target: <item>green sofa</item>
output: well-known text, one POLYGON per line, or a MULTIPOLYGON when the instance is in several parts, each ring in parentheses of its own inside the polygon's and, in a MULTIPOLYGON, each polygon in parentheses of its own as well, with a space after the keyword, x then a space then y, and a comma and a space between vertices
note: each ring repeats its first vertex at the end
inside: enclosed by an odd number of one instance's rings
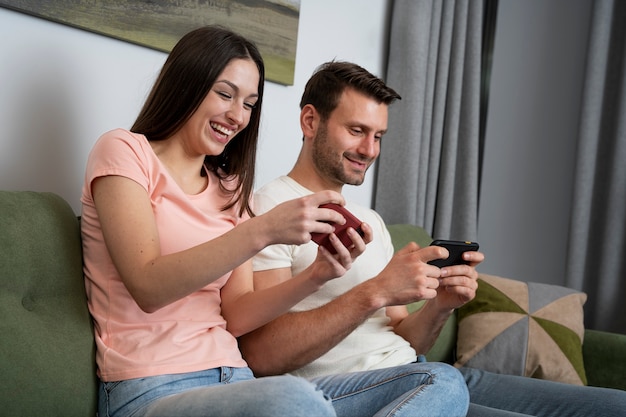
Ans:
MULTIPOLYGON (((97 391, 92 323, 87 309, 82 272, 82 257, 79 224, 79 219, 65 200, 53 193, 21 191, 0 191, 0 414, 10 416, 94 416, 96 412, 97 391)), ((588 330, 585 335, 584 352, 585 367, 590 385, 613 387, 626 389, 626 336, 588 330)), ((433 349, 427 356, 432 360, 451 361, 456 335, 456 321, 452 316, 433 349)), ((397 248, 412 239, 423 245, 429 243, 430 238, 422 229, 409 225, 391 225, 390 230, 397 248)))

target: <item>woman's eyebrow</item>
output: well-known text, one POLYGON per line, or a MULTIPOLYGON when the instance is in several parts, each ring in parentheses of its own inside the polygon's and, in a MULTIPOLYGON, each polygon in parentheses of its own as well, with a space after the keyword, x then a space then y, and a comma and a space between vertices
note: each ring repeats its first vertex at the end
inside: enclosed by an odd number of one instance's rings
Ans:
MULTIPOLYGON (((240 91, 239 87, 237 85, 226 79, 222 79, 224 80, 219 80, 215 81, 215 84, 220 83, 224 83, 231 87, 234 90, 238 92, 240 91)), ((258 93, 252 93, 254 94, 250 94, 249 97, 257 97, 259 96, 258 93)))

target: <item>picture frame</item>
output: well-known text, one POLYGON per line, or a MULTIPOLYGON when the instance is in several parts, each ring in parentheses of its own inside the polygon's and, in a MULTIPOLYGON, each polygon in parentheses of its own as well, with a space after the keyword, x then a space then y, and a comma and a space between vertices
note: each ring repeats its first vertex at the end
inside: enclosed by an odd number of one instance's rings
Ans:
POLYGON ((293 85, 300 6, 300 0, 94 0, 0 0, 0 6, 9 9, 157 50, 167 53, 184 34, 203 25, 219 24, 240 34, 254 42, 264 58, 266 70, 266 80, 285 85, 293 85))

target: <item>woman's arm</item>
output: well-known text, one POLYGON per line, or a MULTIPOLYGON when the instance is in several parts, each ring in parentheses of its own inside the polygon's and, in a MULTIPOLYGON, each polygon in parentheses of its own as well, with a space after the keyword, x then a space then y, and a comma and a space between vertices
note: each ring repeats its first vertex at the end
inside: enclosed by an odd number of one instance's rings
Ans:
POLYGON ((200 289, 241 265, 266 246, 275 243, 301 244, 309 241, 311 232, 331 233, 333 227, 323 221, 343 222, 343 218, 332 210, 317 208, 325 202, 344 203, 340 194, 328 191, 318 193, 277 206, 273 213, 251 218, 224 234, 203 244, 170 255, 161 255, 158 230, 149 198, 144 188, 131 179, 119 176, 104 176, 93 180, 92 191, 95 205, 101 225, 106 245, 114 264, 129 292, 144 311, 153 312, 200 289))
POLYGON ((280 315, 285 313, 294 305, 323 286, 327 281, 343 276, 351 266, 354 259, 362 254, 368 242, 373 238, 371 228, 363 222, 362 227, 364 234, 363 238, 353 229, 348 229, 348 233, 353 242, 354 246, 347 250, 336 235, 331 234, 330 239, 337 253, 333 255, 323 247, 318 248, 318 253, 315 261, 299 274, 290 279, 279 279, 276 284, 261 288, 255 288, 253 281, 253 273, 250 261, 234 270, 221 292, 222 304, 222 314, 226 318, 228 330, 237 337, 247 333, 269 322, 280 315))

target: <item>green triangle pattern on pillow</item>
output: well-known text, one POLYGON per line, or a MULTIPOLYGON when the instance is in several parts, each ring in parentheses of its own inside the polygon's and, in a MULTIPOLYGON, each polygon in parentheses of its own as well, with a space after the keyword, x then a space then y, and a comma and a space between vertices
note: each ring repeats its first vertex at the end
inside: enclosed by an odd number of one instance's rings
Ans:
POLYGON ((583 306, 586 300, 586 294, 564 287, 535 283, 529 283, 480 273, 475 299, 458 309, 458 329, 455 367, 467 366, 493 372, 533 377, 580 385, 587 384, 582 354, 582 341, 584 332, 583 317, 583 306))
POLYGON ((478 285, 477 296, 472 302, 465 305, 458 312, 458 317, 459 321, 468 316, 474 314, 486 312, 509 312, 523 314, 527 314, 527 311, 521 307, 514 301, 503 293, 497 288, 491 285, 483 279, 478 278, 478 285))
MULTIPOLYGON (((553 321, 544 319, 537 317, 532 317, 552 338, 562 351, 566 358, 577 358, 578 356, 580 347, 582 343, 581 338, 572 330, 564 326, 553 321)), ((583 361, 581 360, 569 361, 585 386, 587 382, 583 361)))

